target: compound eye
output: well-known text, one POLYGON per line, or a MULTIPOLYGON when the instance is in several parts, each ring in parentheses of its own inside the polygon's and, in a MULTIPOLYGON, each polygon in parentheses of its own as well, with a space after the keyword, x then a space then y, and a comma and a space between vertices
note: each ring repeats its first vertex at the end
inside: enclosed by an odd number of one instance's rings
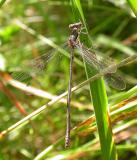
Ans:
POLYGON ((75 28, 74 27, 74 25, 70 24, 69 27, 71 29, 75 28))

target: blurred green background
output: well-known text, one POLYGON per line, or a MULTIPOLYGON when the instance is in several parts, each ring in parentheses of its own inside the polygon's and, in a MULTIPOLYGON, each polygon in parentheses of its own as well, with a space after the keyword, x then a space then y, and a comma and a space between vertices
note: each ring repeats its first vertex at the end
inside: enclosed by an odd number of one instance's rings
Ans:
MULTIPOLYGON (((58 48, 63 46, 63 44, 67 42, 69 35, 69 24, 76 22, 74 9, 71 5, 70 1, 64 0, 23 0, 21 1, 16 0, 12 1, 6 1, 0 11, 0 69, 1 73, 8 73, 10 74, 15 71, 32 74, 33 78, 29 81, 29 85, 54 95, 58 95, 66 91, 69 78, 69 49, 65 48, 67 57, 60 53, 47 64, 46 68, 42 74, 35 74, 35 70, 28 65, 32 59, 45 54, 57 52, 58 48), (51 45, 41 40, 40 36, 43 36, 50 40, 51 45), (30 33, 29 27, 34 31, 34 33, 30 33), (24 25, 29 28, 24 29, 24 25), (56 46, 52 45, 53 42, 56 46)), ((127 2, 123 0, 118 1, 108 0, 81 0, 81 3, 89 33, 94 48, 98 50, 99 54, 109 56, 115 59, 117 63, 129 56, 136 54, 137 48, 137 21, 127 2)), ((34 120, 28 124, 16 130, 1 138, 0 143, 0 160, 28 160, 33 159, 43 150, 53 144, 53 145, 64 136, 66 125, 66 103, 56 103, 48 108, 34 120)), ((28 114, 48 102, 52 98, 39 96, 32 93, 27 93, 8 83, 0 73, 0 131, 3 131, 24 117, 24 115, 16 108, 18 103, 25 109, 28 114)), ((88 147, 86 151, 79 148, 98 137, 96 132, 85 136, 76 134, 72 139, 72 146, 69 151, 64 149, 64 139, 47 155, 45 159, 64 159, 78 159, 89 160, 93 159, 100 160, 101 156, 100 151, 92 151, 92 148, 88 147), (73 158, 72 154, 76 155, 73 158)), ((88 85, 87 85, 72 94, 72 128, 88 118, 94 113, 93 110, 88 85)), ((118 100, 121 94, 126 94, 132 88, 136 86, 137 82, 137 62, 121 68, 118 72, 124 77, 127 88, 123 92, 115 90, 107 86, 107 91, 110 106, 122 101, 123 99, 118 100)), ((135 160, 137 156, 136 148, 137 146, 131 146, 136 144, 137 140, 137 137, 134 133, 131 137, 120 142, 121 145, 125 146, 129 149, 122 148, 118 150, 119 156, 122 159, 126 159, 135 160)), ((86 79, 86 76, 83 63, 77 54, 76 55, 77 60, 73 67, 73 87, 86 79)), ((86 42, 87 35, 83 34, 86 42)), ((136 91, 134 91, 132 95, 136 96, 136 91)), ((124 121, 120 121, 121 125, 124 125, 124 121)), ((125 98, 130 98, 131 94, 125 98)))

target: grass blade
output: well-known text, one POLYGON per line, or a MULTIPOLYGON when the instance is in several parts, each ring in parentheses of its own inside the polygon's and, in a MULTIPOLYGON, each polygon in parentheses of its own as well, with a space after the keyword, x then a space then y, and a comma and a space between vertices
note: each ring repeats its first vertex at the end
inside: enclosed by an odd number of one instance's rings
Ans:
MULTIPOLYGON (((103 159, 106 160, 117 160, 117 155, 116 148, 113 137, 111 125, 109 116, 108 111, 108 103, 106 91, 105 86, 103 79, 104 78, 99 78, 99 79, 91 83, 90 84, 90 92, 92 96, 94 109, 95 111, 96 120, 99 134, 101 147, 103 159)), ((87 32, 87 29, 83 12, 80 0, 72 0, 74 7, 72 6, 74 8, 78 11, 80 16, 79 20, 81 17, 87 32)), ((96 72, 93 67, 91 72, 91 67, 88 63, 84 62, 85 64, 85 69, 87 77, 88 78, 92 77, 96 72)), ((87 39, 87 44, 91 43, 90 42, 90 38, 88 41, 87 39)), ((78 15, 77 13, 76 15, 78 15)))
POLYGON ((6 0, 0 0, 0 9, 2 7, 6 0))
POLYGON ((137 18, 137 0, 127 0, 127 1, 132 9, 134 13, 136 16, 137 18))

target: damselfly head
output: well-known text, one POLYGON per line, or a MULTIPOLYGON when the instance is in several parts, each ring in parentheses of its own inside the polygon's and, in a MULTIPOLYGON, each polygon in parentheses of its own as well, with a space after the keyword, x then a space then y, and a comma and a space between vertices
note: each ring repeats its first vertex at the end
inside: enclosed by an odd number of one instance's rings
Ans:
POLYGON ((70 24, 69 27, 71 30, 80 30, 82 26, 82 22, 78 22, 76 23, 70 24))

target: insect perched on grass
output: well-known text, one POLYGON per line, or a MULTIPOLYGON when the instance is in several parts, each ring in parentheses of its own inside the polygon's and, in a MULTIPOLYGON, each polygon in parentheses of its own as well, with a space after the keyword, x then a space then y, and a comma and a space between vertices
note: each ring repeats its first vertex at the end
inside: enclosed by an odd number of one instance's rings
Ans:
MULTIPOLYGON (((69 25, 70 33, 70 34, 67 45, 68 45, 68 48, 70 48, 70 62, 69 77, 70 75, 68 87, 67 108, 67 119, 66 126, 67 124, 66 130, 65 143, 65 147, 68 147, 70 144, 70 133, 71 127, 70 108, 71 97, 72 79, 72 74, 73 66, 72 68, 74 57, 74 51, 75 49, 79 51, 78 52, 82 57, 84 61, 90 65, 99 73, 106 73, 104 77, 110 86, 116 89, 122 90, 125 89, 126 86, 123 80, 120 76, 115 73, 117 70, 117 66, 113 60, 111 58, 107 57, 104 58, 95 54, 95 51, 85 47, 83 43, 81 43, 79 38, 82 28, 82 23, 80 22, 72 24, 69 25)), ((42 55, 30 61, 29 65, 32 67, 30 68, 34 68, 35 73, 39 74, 40 72, 44 70, 48 62, 55 57, 55 56, 57 52, 51 52, 42 55)), ((16 74, 16 72, 13 72, 12 74, 13 78, 17 79, 22 81, 29 78, 30 76, 29 72, 16 74)))

